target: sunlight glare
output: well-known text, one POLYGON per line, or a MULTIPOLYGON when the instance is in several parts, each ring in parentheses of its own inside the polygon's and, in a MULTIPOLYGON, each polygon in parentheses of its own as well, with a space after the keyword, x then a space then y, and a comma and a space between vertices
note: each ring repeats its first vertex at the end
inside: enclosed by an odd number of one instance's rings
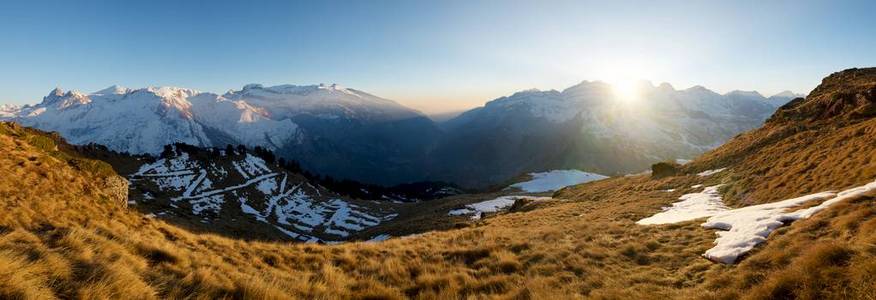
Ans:
POLYGON ((612 87, 614 93, 617 99, 625 103, 633 103, 637 101, 640 97, 639 83, 638 80, 632 79, 617 79, 619 80, 614 80, 610 83, 612 87))

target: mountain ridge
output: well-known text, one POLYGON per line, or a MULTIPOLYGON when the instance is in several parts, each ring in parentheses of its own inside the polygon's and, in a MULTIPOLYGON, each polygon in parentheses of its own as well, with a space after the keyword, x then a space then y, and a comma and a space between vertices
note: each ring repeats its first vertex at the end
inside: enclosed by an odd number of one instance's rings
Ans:
POLYGON ((90 94, 54 89, 40 104, 5 108, 0 118, 18 121, 25 125, 58 132, 76 144, 99 143, 121 152, 158 154, 166 144, 179 142, 204 147, 223 147, 228 144, 265 147, 283 157, 301 162, 306 170, 335 177, 385 185, 423 181, 447 181, 474 188, 482 188, 524 173, 567 168, 589 169, 597 173, 614 174, 638 171, 659 160, 688 158, 711 148, 735 134, 758 125, 777 105, 790 100, 785 98, 769 100, 758 94, 733 92, 722 95, 700 86, 678 91, 668 84, 640 83, 643 94, 641 113, 619 106, 611 86, 602 81, 583 81, 561 91, 526 90, 496 99, 441 123, 436 123, 420 112, 387 99, 334 84, 269 86, 251 84, 220 94, 175 87, 150 87, 138 89, 112 86, 90 94), (540 156, 530 152, 529 157, 548 157, 521 164, 526 159, 505 155, 505 161, 491 161, 480 154, 462 151, 461 144, 493 140, 491 148, 501 152, 504 143, 511 147, 530 147, 530 151, 543 151, 537 147, 521 145, 526 135, 541 135, 530 140, 563 145, 540 156), (628 162, 613 165, 593 162, 597 160, 619 161, 629 157, 628 162), (474 162, 482 162, 483 170, 468 170, 474 162), (733 123, 731 127, 717 128, 715 122, 733 123), (559 142, 562 136, 577 137, 574 141, 559 142), (681 146, 666 146, 677 139, 682 139, 681 146), (591 158, 581 157, 578 153, 597 153, 591 158), (515 120, 526 122, 529 126, 514 125, 515 120), (351 158, 357 163, 351 165, 343 161, 351 158))

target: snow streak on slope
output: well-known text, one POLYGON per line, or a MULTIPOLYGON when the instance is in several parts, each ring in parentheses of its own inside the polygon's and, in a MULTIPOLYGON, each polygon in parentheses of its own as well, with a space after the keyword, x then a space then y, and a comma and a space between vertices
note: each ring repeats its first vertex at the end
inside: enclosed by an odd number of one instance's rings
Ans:
POLYGON ((513 205, 518 199, 527 199, 535 201, 543 201, 553 199, 550 197, 520 196, 503 196, 498 198, 466 205, 464 208, 452 210, 447 214, 451 216, 472 215, 471 218, 475 220, 480 219, 484 213, 494 213, 505 209, 513 205))
POLYGON ((537 193, 557 190, 569 186, 607 178, 609 177, 598 174, 585 172, 577 170, 553 170, 548 172, 532 173, 528 174, 533 177, 531 180, 513 184, 509 187, 518 188, 526 192, 537 193))
POLYGON ((683 201, 673 203, 671 207, 663 207, 664 211, 647 218, 641 219, 635 223, 642 225, 650 225, 676 223, 712 216, 727 210, 728 208, 723 204, 722 199, 717 190, 720 185, 706 187, 701 193, 692 193, 683 195, 678 199, 683 201))
POLYGON ((697 175, 701 177, 705 177, 720 173, 721 172, 725 170, 727 168, 720 168, 718 169, 708 170, 698 173, 697 175))
MULTIPOLYGON (((153 163, 145 164, 131 177, 132 185, 146 189, 154 188, 156 193, 170 196, 170 207, 189 212, 203 223, 208 224, 226 215, 252 218, 285 234, 291 239, 307 242, 325 242, 346 239, 353 233, 380 224, 396 215, 368 209, 337 197, 326 197, 327 192, 287 173, 274 170, 261 159, 249 154, 222 157, 212 161, 227 161, 227 163, 203 163, 184 152, 174 157, 161 159, 153 163)), ((145 197, 145 201, 156 201, 145 197)))

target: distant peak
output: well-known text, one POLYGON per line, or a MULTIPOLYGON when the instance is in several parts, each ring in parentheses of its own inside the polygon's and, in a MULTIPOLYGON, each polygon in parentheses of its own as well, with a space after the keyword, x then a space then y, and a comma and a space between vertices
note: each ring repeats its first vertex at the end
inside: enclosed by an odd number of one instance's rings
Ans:
POLYGON ((65 93, 60 87, 56 87, 45 97, 43 98, 43 102, 50 103, 55 102, 60 99, 64 97, 72 95, 72 91, 69 91, 65 93))
POLYGON ((670 84, 666 82, 664 82, 659 84, 658 89, 663 90, 671 91, 675 91, 675 88, 670 84))
POLYGON ((21 108, 21 106, 14 104, 0 104, 0 111, 8 111, 17 110, 21 108))
POLYGON ((714 92, 709 89, 703 86, 699 85, 695 85, 685 90, 686 91, 692 91, 709 92, 714 92))
POLYGON ((94 93, 95 94, 107 95, 114 94, 124 94, 128 93, 131 89, 117 85, 113 85, 101 90, 94 93))
POLYGON ((348 89, 338 84, 334 83, 333 83, 329 85, 322 83, 318 85, 318 89, 337 91, 347 92, 349 90, 348 89))
POLYGON ((750 91, 734 90, 730 92, 725 95, 733 95, 751 97, 758 97, 763 98, 763 95, 756 91, 750 91))
POLYGON ((49 96, 53 96, 60 97, 64 95, 64 91, 59 87, 55 87, 48 95, 49 96))
POLYGON ((250 83, 252 84, 248 84, 243 87, 243 90, 260 89, 264 88, 262 84, 250 83))
POLYGON ((88 96, 76 90, 72 90, 65 92, 60 88, 54 88, 48 95, 43 98, 42 105, 54 105, 58 104, 65 107, 72 105, 76 103, 88 103, 89 101, 88 96))
POLYGON ((539 89, 535 88, 531 88, 529 89, 528 89, 516 92, 509 97, 513 98, 516 97, 521 97, 533 95, 537 95, 549 92, 551 91, 543 91, 539 89))
POLYGON ((796 98, 803 97, 806 95, 802 94, 798 94, 793 92, 789 90, 785 90, 770 97, 790 98, 796 98))

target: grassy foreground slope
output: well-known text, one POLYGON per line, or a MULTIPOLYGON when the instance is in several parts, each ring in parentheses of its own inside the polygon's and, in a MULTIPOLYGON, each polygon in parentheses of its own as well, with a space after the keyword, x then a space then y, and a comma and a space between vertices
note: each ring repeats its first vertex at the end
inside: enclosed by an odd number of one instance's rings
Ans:
POLYGON ((470 227, 389 240, 381 243, 351 243, 331 246, 241 241, 207 234, 195 234, 124 208, 123 186, 103 164, 56 151, 59 139, 9 124, 0 126, 0 298, 39 299, 55 298, 128 299, 177 298, 328 299, 486 299, 567 299, 754 298, 875 298, 876 289, 876 194, 846 201, 775 232, 766 243, 736 265, 716 264, 699 256, 713 244, 715 231, 701 228, 699 221, 657 226, 640 226, 635 221, 653 214, 685 193, 701 191, 692 185, 724 183, 727 202, 736 206, 780 200, 825 189, 837 190, 874 180, 876 165, 876 119, 867 108, 875 99, 876 69, 844 71, 830 77, 804 101, 796 101, 781 110, 764 128, 742 135, 681 169, 679 175, 655 179, 645 175, 608 179, 565 189, 554 196, 563 199, 530 211, 514 212, 487 219, 470 227), (694 173, 727 166, 727 171, 703 178, 694 173), (813 107, 826 107, 835 114, 825 115, 813 107))

